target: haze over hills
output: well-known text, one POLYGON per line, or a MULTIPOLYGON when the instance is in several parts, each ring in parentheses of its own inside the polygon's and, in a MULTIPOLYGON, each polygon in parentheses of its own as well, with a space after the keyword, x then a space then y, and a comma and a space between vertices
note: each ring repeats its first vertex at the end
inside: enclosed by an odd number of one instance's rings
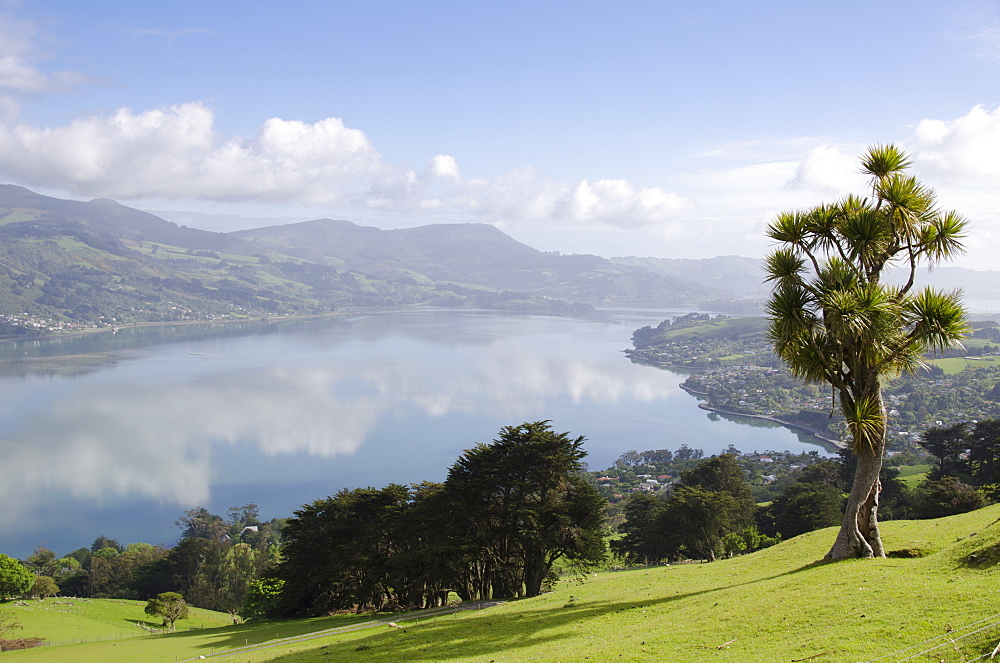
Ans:
MULTIPOLYGON (((617 265, 648 269, 657 273, 700 283, 726 292, 738 299, 750 299, 767 297, 771 289, 764 279, 764 259, 735 256, 720 256, 712 259, 676 259, 627 257, 610 259, 617 265)), ((917 285, 927 285, 944 290, 962 289, 966 300, 1000 300, 1000 271, 982 271, 946 264, 930 269, 924 267, 918 268, 916 280, 917 285)), ((901 284, 906 281, 908 274, 904 269, 896 268, 888 272, 889 280, 901 284)))
MULTIPOLYGON (((18 186, 0 184, 0 307, 5 333, 38 330, 38 319, 50 319, 56 328, 267 315, 320 314, 351 307, 462 306, 556 313, 579 313, 591 306, 705 306, 718 310, 756 312, 766 291, 760 259, 730 256, 699 260, 644 258, 612 258, 543 252, 517 241, 489 224, 438 224, 388 231, 343 220, 324 219, 224 233, 186 227, 105 198, 82 202, 44 196, 18 186)), ((941 288, 965 287, 967 298, 994 299, 1000 295, 1000 272, 978 272, 947 266, 921 276, 941 288)))
POLYGON ((587 255, 561 255, 538 251, 485 224, 432 225, 402 230, 384 230, 328 219, 225 233, 188 228, 107 199, 80 202, 47 197, 15 185, 0 185, 0 311, 15 328, 13 317, 44 318, 85 326, 154 321, 210 319, 234 315, 317 314, 349 307, 393 307, 419 305, 466 306, 562 313, 578 312, 590 305, 690 306, 725 294, 717 288, 587 255))

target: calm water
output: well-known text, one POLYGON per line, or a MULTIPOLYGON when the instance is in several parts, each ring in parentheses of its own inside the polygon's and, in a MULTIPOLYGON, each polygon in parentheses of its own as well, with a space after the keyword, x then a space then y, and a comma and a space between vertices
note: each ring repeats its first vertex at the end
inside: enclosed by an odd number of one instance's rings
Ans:
POLYGON ((586 435, 591 468, 605 469, 625 450, 675 449, 684 443, 714 454, 731 443, 743 451, 818 449, 783 428, 748 426, 710 416, 677 386, 684 375, 632 364, 623 354, 633 329, 682 312, 618 310, 588 320, 462 311, 414 311, 295 323, 147 328, 68 339, 0 344, 0 552, 23 557, 38 543, 65 554, 104 533, 123 542, 173 543, 180 532, 173 523, 183 510, 200 504, 219 514, 228 507, 256 501, 264 518, 288 515, 302 504, 349 487, 440 480, 463 449, 494 438, 501 426, 549 418, 557 430, 586 435))

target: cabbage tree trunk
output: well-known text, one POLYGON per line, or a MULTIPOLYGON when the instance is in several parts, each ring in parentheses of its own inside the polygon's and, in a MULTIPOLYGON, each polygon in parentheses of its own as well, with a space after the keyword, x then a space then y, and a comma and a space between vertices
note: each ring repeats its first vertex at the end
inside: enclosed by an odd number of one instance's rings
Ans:
POLYGON ((880 420, 868 429, 867 442, 856 439, 861 433, 856 429, 852 431, 855 438, 853 449, 857 459, 857 465, 840 532, 826 558, 834 559, 885 557, 878 524, 878 510, 881 487, 879 477, 882 465, 886 441, 886 415, 880 392, 876 389, 877 399, 880 406, 880 420))

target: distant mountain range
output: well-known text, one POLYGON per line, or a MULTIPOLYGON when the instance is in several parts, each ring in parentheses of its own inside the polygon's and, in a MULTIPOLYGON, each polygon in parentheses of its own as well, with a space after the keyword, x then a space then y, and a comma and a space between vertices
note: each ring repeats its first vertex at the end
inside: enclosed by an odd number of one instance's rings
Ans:
POLYGON ((79 202, 44 196, 18 186, 0 184, 0 332, 18 332, 25 320, 54 320, 82 326, 113 325, 151 321, 208 320, 222 317, 324 313, 347 308, 426 305, 479 307, 557 313, 581 312, 594 305, 689 306, 729 294, 714 286, 594 256, 545 253, 518 242, 487 224, 440 224, 400 230, 382 230, 339 220, 326 219, 226 233, 205 231, 176 224, 107 199, 79 202))
MULTIPOLYGON (((755 311, 768 289, 762 281, 762 260, 732 256, 701 260, 642 258, 611 258, 542 252, 517 241, 488 224, 438 224, 400 230, 383 230, 340 220, 324 219, 225 233, 190 228, 104 198, 83 203, 44 196, 18 186, 0 184, 0 334, 39 330, 40 320, 81 327, 156 321, 207 320, 229 317, 326 313, 347 308, 427 305, 488 308, 565 314, 579 313, 598 305, 683 307, 702 306, 716 310, 755 311)), ((1000 298, 1000 272, 977 272, 944 266, 929 276, 943 288, 965 286, 969 297, 1000 298)))

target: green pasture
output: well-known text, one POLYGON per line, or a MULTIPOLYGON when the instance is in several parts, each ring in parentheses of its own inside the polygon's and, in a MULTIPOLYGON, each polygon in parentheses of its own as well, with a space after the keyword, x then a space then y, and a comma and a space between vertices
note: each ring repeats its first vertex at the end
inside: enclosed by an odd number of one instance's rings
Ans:
POLYGON ((233 626, 228 614, 192 608, 190 618, 176 622, 177 633, 156 635, 137 625, 162 630, 162 621, 144 614, 145 601, 121 601, 113 599, 98 599, 88 600, 55 598, 42 601, 27 601, 27 608, 8 602, 0 605, 0 610, 13 612, 24 627, 7 637, 44 637, 47 645, 27 650, 4 652, 2 660, 50 662, 80 661, 109 662, 143 661, 149 663, 190 659, 220 651, 287 638, 370 620, 370 616, 347 615, 319 619, 291 620, 233 626), (60 610, 62 602, 74 602, 73 610, 60 610))
POLYGON ((946 375, 952 375, 960 373, 968 368, 987 367, 996 366, 1000 360, 1000 356, 994 356, 975 357, 962 357, 931 359, 927 363, 937 366, 943 370, 946 375))
POLYGON ((222 661, 495 661, 775 661, 868 661, 887 654, 885 661, 897 661, 916 654, 915 661, 965 661, 993 650, 1000 638, 1000 609, 995 598, 1000 540, 1000 506, 938 521, 898 521, 884 524, 887 548, 912 557, 826 563, 820 560, 833 541, 834 528, 807 534, 758 553, 710 564, 683 565, 592 576, 584 582, 565 583, 552 594, 397 628, 384 627, 223 657, 222 661), (981 566, 967 562, 973 553, 986 561, 981 566))
POLYGON ((693 326, 683 326, 678 329, 667 328, 662 335, 664 339, 676 341, 681 340, 693 340, 707 338, 715 338, 721 336, 728 338, 742 337, 765 332, 768 323, 765 318, 757 317, 733 317, 720 320, 707 321, 693 326))
POLYGON ((1000 577, 1000 505, 940 520, 886 522, 882 528, 890 559, 822 562, 837 530, 827 529, 800 536, 753 554, 708 564, 688 564, 619 572, 604 572, 560 584, 555 592, 498 606, 405 622, 403 616, 382 616, 398 621, 301 640, 303 634, 362 622, 372 617, 341 616, 322 619, 264 623, 6 653, 4 661, 174 661, 204 656, 228 663, 339 661, 606 661, 737 662, 800 661, 968 661, 991 652, 1000 640, 1000 606, 995 588, 1000 577), (264 648, 213 656, 221 650, 271 640, 264 648))
POLYGON ((899 467, 900 471, 899 477, 905 484, 911 488, 916 488, 917 485, 926 478, 927 473, 931 470, 932 466, 928 464, 923 464, 919 465, 908 465, 899 467))

